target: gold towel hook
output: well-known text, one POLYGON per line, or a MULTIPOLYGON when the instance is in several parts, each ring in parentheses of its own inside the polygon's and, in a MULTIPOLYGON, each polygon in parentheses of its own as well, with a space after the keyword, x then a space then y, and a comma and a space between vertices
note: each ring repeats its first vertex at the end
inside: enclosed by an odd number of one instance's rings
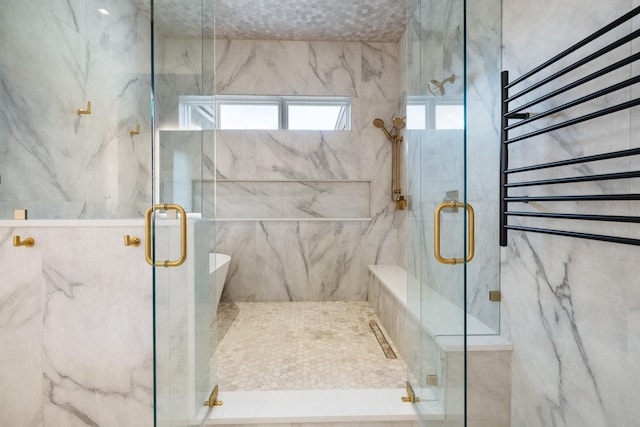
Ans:
POLYGON ((19 235, 15 235, 14 237, 13 235, 13 246, 18 247, 22 246, 27 247, 33 247, 35 243, 34 239, 29 237, 24 239, 25 240, 21 240, 21 238, 19 235))
POLYGON ((141 128, 139 123, 138 122, 137 127, 135 130, 130 130, 129 133, 131 136, 138 135, 141 133, 141 128))
POLYGON ((127 234, 127 235, 124 236, 124 245, 127 246, 131 246, 138 247, 140 244, 140 238, 136 237, 133 237, 127 234))
POLYGON ((85 110, 79 108, 77 109, 77 113, 79 116, 82 115, 90 115, 91 113, 91 101, 87 101, 87 106, 85 110))

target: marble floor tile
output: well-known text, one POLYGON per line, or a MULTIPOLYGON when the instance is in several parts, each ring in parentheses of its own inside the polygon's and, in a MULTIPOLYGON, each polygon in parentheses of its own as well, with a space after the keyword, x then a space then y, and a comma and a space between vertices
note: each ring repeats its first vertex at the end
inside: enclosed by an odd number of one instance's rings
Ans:
MULTIPOLYGON (((406 376, 406 364, 401 358, 387 359, 368 323, 375 321, 383 328, 368 302, 331 301, 327 302, 253 302, 221 303, 218 310, 218 330, 219 342, 217 350, 218 383, 223 391, 336 389, 403 388, 406 376)), ((395 344, 391 343, 393 350, 398 354, 395 344)), ((388 338, 387 332, 382 329, 383 334, 388 338)))

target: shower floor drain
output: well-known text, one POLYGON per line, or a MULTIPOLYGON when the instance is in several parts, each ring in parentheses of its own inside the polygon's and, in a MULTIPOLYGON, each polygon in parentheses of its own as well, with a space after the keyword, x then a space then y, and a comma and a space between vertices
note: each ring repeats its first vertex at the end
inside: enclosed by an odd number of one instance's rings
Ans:
POLYGON ((370 322, 369 325, 372 331, 384 353, 387 359, 397 359, 396 355, 388 341, 382 332, 377 322, 370 322))

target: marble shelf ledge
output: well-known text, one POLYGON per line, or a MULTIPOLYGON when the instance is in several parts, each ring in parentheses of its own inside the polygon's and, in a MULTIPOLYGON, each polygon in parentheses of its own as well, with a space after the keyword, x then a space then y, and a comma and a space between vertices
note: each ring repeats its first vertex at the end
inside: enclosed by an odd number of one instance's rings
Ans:
POLYGON ((0 220, 0 227, 5 228, 26 228, 59 227, 143 227, 145 222, 143 218, 133 218, 131 219, 41 219, 19 220, 0 220))
MULTIPOLYGON (((248 391, 220 392, 219 398, 225 403, 221 406, 214 408, 203 426, 243 424, 257 424, 335 422, 416 421, 416 416, 412 405, 401 401, 401 397, 407 395, 404 389, 342 389, 338 390, 302 390, 280 391, 248 391)), ((421 407, 429 420, 444 420, 444 413, 442 407, 435 399, 427 400, 422 394, 424 403, 421 407)))
MULTIPOLYGON (((422 316, 421 323, 429 334, 434 337, 440 346, 446 351, 461 351, 464 347, 464 341, 461 332, 463 328, 463 311, 457 306, 437 292, 427 288, 422 290, 423 300, 428 302, 422 308, 422 316)), ((467 324, 467 351, 507 351, 512 350, 512 344, 502 338, 492 329, 470 314, 466 314, 467 324)), ((369 269, 379 282, 385 286, 402 307, 407 308, 407 272, 402 267, 395 265, 369 265, 369 269)), ((414 319, 420 319, 420 313, 416 313, 414 307, 410 307, 407 311, 414 319)))

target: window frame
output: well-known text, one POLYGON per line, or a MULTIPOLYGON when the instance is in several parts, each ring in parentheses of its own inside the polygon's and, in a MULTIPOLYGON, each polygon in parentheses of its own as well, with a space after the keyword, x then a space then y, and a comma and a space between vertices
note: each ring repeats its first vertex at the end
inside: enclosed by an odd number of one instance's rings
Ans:
MULTIPOLYGON (((460 106, 463 108, 463 114, 464 112, 464 100, 458 97, 440 97, 436 98, 432 96, 411 96, 407 98, 407 107, 411 105, 425 106, 425 129, 416 129, 407 127, 407 129, 416 130, 463 130, 464 128, 436 128, 436 120, 437 106, 443 105, 460 106)), ((467 124, 463 120, 464 127, 467 124)))
MULTIPOLYGON (((220 128, 220 118, 221 106, 228 105, 274 105, 278 107, 278 130, 289 130, 289 106, 338 106, 342 108, 336 124, 345 123, 342 129, 306 129, 298 131, 347 131, 352 129, 351 120, 352 99, 348 97, 330 96, 275 96, 253 95, 234 95, 196 96, 179 96, 179 129, 192 129, 191 124, 192 110, 202 107, 204 99, 208 105, 213 105, 214 113, 212 127, 207 129, 225 130, 220 128)), ((256 130, 275 130, 273 129, 252 129, 256 130)), ((251 129, 236 129, 240 130, 253 130, 251 129)))

